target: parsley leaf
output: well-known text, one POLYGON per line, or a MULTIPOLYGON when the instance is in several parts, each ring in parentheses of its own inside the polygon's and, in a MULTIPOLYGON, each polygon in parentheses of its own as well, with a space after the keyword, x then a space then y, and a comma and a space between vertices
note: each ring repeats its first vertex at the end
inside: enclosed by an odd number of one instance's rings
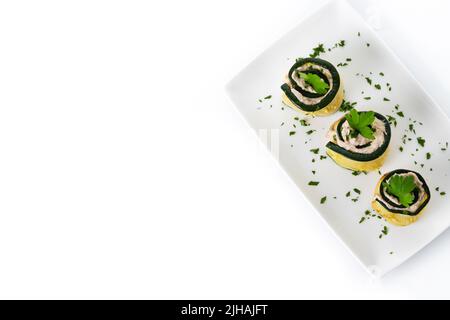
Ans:
POLYGON ((375 138, 374 133, 370 125, 374 122, 375 118, 375 114, 371 111, 367 112, 359 112, 353 109, 345 116, 351 128, 355 130, 356 132, 361 134, 365 138, 373 140, 375 138))
POLYGON ((414 200, 414 194, 412 193, 417 187, 412 176, 408 176, 394 175, 388 181, 383 183, 383 185, 387 190, 387 192, 394 196, 398 198, 400 202, 403 206, 408 207, 414 200))
POLYGON ((328 91, 329 87, 329 85, 321 78, 317 75, 312 73, 301 73, 300 71, 299 76, 304 80, 313 87, 316 92, 320 94, 324 94, 328 91))

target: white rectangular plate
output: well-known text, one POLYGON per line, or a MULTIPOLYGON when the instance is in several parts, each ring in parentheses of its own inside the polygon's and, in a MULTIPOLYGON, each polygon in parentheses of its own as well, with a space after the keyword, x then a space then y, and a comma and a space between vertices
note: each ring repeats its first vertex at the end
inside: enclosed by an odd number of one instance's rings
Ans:
POLYGON ((448 118, 403 65, 346 1, 331 1, 286 35, 256 59, 228 84, 227 90, 233 102, 255 130, 270 130, 272 139, 269 143, 275 151, 279 149, 277 157, 281 165, 317 211, 371 274, 380 276, 393 269, 424 247, 448 227, 450 222, 450 150, 441 150, 450 139, 450 124, 448 118), (359 223, 366 210, 371 210, 370 206, 373 190, 380 177, 378 171, 354 176, 350 171, 340 168, 329 158, 320 161, 320 155, 325 155, 326 133, 331 123, 344 115, 340 112, 328 117, 316 118, 307 117, 282 105, 280 87, 287 72, 297 57, 307 57, 318 43, 323 43, 328 49, 341 40, 345 40, 347 45, 328 51, 320 57, 337 65, 348 58, 352 59, 348 66, 338 68, 343 81, 347 100, 358 103, 357 108, 361 110, 374 110, 382 114, 394 116, 399 124, 393 130, 389 157, 380 172, 384 173, 399 168, 411 169, 423 174, 432 192, 431 200, 422 218, 417 222, 407 227, 394 227, 376 216, 359 223), (312 124, 308 127, 302 127, 295 118, 306 119, 312 124), (425 147, 418 146, 417 137, 422 137, 426 140, 425 147), (414 123, 415 134, 409 130, 409 125, 415 120, 424 124, 414 123), (371 85, 357 73, 370 77, 374 81, 371 85), (403 145, 402 138, 405 133, 412 140, 403 145), (319 181, 320 185, 313 187, 308 185, 308 181, 319 181), (316 156, 309 150, 320 147, 320 153, 316 156), (381 232, 385 225, 389 228, 386 236, 381 232), (375 89, 374 84, 381 84, 382 90, 375 89), (317 130, 309 136, 306 132, 312 129, 317 130), (324 204, 319 203, 326 195, 327 199, 324 204), (354 187, 362 191, 360 195, 355 192, 354 187), (392 91, 388 90, 387 82, 392 86, 392 91), (397 115, 399 111, 403 111, 404 117, 397 115), (351 191, 351 197, 346 197, 347 191, 351 191), (431 159, 425 159, 429 151, 431 159), (403 152, 398 151, 400 146, 404 148, 403 152), (290 135, 290 131, 295 131, 296 135, 290 135), (271 94, 271 99, 263 99, 271 94), (445 191, 449 195, 440 195, 445 191), (398 104, 399 110, 393 107, 398 104), (370 101, 363 98, 371 97, 370 101))

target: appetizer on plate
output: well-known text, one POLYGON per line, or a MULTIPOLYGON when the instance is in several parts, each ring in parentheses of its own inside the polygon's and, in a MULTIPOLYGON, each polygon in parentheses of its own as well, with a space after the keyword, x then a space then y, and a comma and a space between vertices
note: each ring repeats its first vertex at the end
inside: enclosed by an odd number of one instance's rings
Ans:
POLYGON ((314 58, 306 58, 302 59, 298 59, 288 72, 285 82, 281 87, 283 91, 282 99, 285 104, 294 109, 309 114, 319 116, 325 116, 336 112, 340 107, 343 101, 344 96, 344 92, 341 80, 338 72, 332 64, 325 60, 314 58))
POLYGON ((389 222, 395 225, 402 226, 406 226, 417 221, 422 214, 424 209, 430 200, 431 196, 430 191, 424 179, 419 173, 409 170, 399 169, 386 174, 382 176, 376 187, 373 201, 372 202, 372 207, 389 222))
POLYGON ((372 111, 359 112, 353 108, 349 113, 334 123, 329 130, 327 137, 329 141, 326 146, 326 152, 337 164, 347 169, 355 171, 371 171, 380 168, 383 164, 387 156, 388 148, 391 138, 391 129, 388 120, 380 114, 372 111))

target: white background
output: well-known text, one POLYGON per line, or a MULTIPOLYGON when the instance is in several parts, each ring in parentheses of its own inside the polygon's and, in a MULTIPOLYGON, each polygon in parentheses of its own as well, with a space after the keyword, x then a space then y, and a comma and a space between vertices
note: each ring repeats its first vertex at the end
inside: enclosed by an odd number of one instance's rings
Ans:
MULTIPOLYGON (((311 209, 294 185, 260 144, 226 96, 224 86, 238 71, 324 1, 300 0, 266 1, 18 1, 0 1, 0 298, 202 298, 206 299, 396 298, 450 298, 450 232, 446 232, 419 254, 380 280, 372 279, 311 209)), ((450 72, 446 34, 450 27, 450 3, 445 0, 413 1, 383 1, 377 1, 382 19, 380 33, 415 72, 426 71, 429 78, 424 85, 443 107, 450 105, 446 96, 450 83, 436 76, 438 69, 450 72), (432 67, 433 60, 444 64, 432 67)), ((354 1, 361 11, 371 1, 354 1)))

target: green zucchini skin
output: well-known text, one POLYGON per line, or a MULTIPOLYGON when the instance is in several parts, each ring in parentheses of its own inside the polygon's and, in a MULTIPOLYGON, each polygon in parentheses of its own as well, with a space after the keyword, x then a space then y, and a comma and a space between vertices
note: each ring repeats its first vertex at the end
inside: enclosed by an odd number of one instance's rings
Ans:
POLYGON ((410 170, 403 169, 399 169, 393 171, 386 175, 382 182, 380 184, 380 188, 379 192, 384 201, 377 199, 375 200, 388 211, 392 213, 401 214, 412 216, 415 216, 421 212, 429 202, 431 198, 431 194, 430 190, 423 177, 418 173, 414 171, 410 170), (414 173, 418 178, 422 184, 424 191, 427 195, 427 198, 418 209, 414 212, 410 212, 403 210, 406 208, 401 205, 398 205, 390 201, 385 195, 384 190, 382 186, 384 182, 389 180, 393 175, 398 174, 404 174, 407 173, 414 173), (386 202, 393 206, 399 209, 391 209, 386 206, 385 202, 386 202))
POLYGON ((306 112, 315 112, 326 107, 331 103, 338 92, 341 84, 340 80, 340 76, 336 68, 332 64, 327 61, 321 59, 315 58, 304 58, 298 60, 291 68, 288 73, 288 77, 291 83, 296 84, 292 77, 293 72, 298 68, 307 63, 312 63, 320 66, 330 71, 332 78, 332 87, 325 95, 315 94, 306 94, 306 96, 310 98, 314 98, 324 96, 324 97, 319 103, 312 105, 306 105, 300 101, 298 99, 294 94, 291 87, 286 83, 281 86, 281 88, 291 102, 306 112))
MULTIPOLYGON (((376 150, 370 154, 360 153, 353 152, 345 149, 331 141, 327 143, 326 148, 336 152, 344 156, 349 159, 361 162, 366 162, 374 160, 382 156, 387 149, 390 143, 391 137, 391 128, 388 120, 384 116, 380 114, 375 112, 375 117, 383 122, 385 126, 385 137, 383 144, 376 150)), ((338 127, 339 129, 346 120, 344 116, 339 123, 338 127)), ((338 129, 338 131, 338 138, 342 138, 338 129)))

